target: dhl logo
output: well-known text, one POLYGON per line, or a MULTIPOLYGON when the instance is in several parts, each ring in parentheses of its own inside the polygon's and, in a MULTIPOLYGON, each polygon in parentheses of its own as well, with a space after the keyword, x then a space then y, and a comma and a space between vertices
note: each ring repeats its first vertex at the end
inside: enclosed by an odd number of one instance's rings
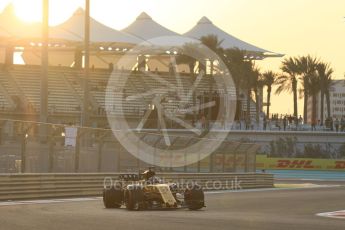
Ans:
POLYGON ((345 161, 336 161, 335 164, 335 169, 345 169, 345 161))
POLYGON ((279 168, 296 168, 311 169, 315 168, 315 166, 311 164, 314 162, 311 160, 278 160, 277 163, 276 167, 279 168))
POLYGON ((220 165, 224 163, 226 165, 231 165, 235 163, 238 164, 244 164, 245 160, 245 157, 239 156, 236 157, 236 158, 233 156, 226 156, 218 154, 217 154, 214 159, 216 165, 220 165))
POLYGON ((334 170, 345 171, 345 161, 344 159, 340 160, 322 159, 309 159, 301 158, 303 159, 294 158, 288 159, 290 158, 267 158, 265 159, 261 158, 257 158, 256 167, 260 169, 294 169, 317 170, 334 170))

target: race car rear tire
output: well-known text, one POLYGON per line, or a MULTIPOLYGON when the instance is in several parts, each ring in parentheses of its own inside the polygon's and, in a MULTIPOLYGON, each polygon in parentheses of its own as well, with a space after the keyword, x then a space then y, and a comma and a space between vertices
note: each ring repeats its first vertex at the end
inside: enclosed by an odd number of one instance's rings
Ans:
POLYGON ((187 188, 184 193, 184 200, 187 207, 191 210, 198 210, 204 207, 205 207, 204 202, 204 193, 201 187, 199 186, 194 186, 191 188, 187 188))
POLYGON ((137 211, 143 208, 143 204, 144 196, 143 190, 141 188, 137 187, 130 190, 126 190, 126 199, 125 197, 126 203, 126 208, 129 210, 137 210, 137 211))
POLYGON ((105 208, 120 208, 123 202, 123 191, 118 189, 112 188, 110 189, 104 189, 103 192, 103 201, 105 208))

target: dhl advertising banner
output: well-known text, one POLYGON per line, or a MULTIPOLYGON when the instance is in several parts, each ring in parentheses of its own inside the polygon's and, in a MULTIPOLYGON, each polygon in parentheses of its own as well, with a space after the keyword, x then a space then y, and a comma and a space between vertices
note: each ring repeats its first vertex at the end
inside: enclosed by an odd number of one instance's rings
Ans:
POLYGON ((216 172, 233 172, 236 168, 236 172, 244 172, 246 169, 246 156, 247 155, 238 153, 239 154, 229 154, 217 153, 213 155, 213 171, 216 172))
POLYGON ((284 169, 315 170, 332 170, 345 171, 345 160, 318 159, 300 158, 270 158, 264 155, 257 155, 256 160, 256 169, 284 169))

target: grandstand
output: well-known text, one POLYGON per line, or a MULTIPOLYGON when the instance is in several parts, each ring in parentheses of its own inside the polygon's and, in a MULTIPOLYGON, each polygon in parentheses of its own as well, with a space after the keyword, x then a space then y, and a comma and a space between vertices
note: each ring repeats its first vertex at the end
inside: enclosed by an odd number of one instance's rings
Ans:
MULTIPOLYGON (((180 35, 168 29, 156 22, 146 13, 142 13, 132 24, 122 31, 118 31, 108 27, 92 18, 90 20, 90 42, 91 46, 90 61, 92 71, 89 81, 90 96, 86 99, 90 101, 90 115, 97 116, 105 114, 104 93, 110 73, 109 67, 120 68, 123 73, 127 74, 132 70, 130 66, 117 66, 118 60, 136 45, 144 43, 155 37, 174 36, 178 37, 185 42, 195 41, 187 37, 198 38, 206 35, 210 31, 220 37, 227 48, 235 47, 246 50, 251 57, 258 59, 279 55, 257 47, 244 42, 228 34, 217 27, 208 19, 203 17, 193 29, 184 35, 180 35)), ((1 30, 0 37, 4 43, 0 43, 0 53, 4 64, 0 69, 0 105, 1 111, 7 113, 13 111, 17 113, 31 114, 40 113, 40 77, 41 71, 40 64, 41 60, 40 23, 27 25, 16 18, 12 4, 10 4, 0 15, 3 31, 1 30), (22 66, 13 64, 13 52, 20 54, 26 64, 22 66), (5 40, 18 36, 18 40, 9 43, 5 40), (22 28, 26 28, 25 33, 22 28)), ((57 26, 50 28, 49 61, 48 92, 48 111, 51 116, 64 114, 79 117, 82 110, 84 97, 83 86, 83 51, 81 45, 83 41, 85 11, 79 7, 67 21, 57 26)), ((144 77, 137 73, 135 77, 131 74, 127 83, 129 89, 125 89, 128 94, 140 92, 153 88, 160 88, 159 83, 150 78, 144 77)), ((158 69, 162 78, 167 81, 171 81, 168 73, 168 64, 165 57, 155 57, 147 58, 147 69, 153 70, 158 69)), ((129 115, 143 115, 143 102, 128 101, 124 112, 129 115)), ((195 91, 200 94, 210 91, 208 82, 204 79, 195 91)), ((183 83, 187 89, 193 84, 187 74, 181 74, 183 83)), ((171 110, 176 109, 176 102, 164 105, 169 106, 171 110)), ((241 106, 245 109, 246 100, 244 98, 241 106)), ((254 103, 251 108, 255 108, 254 103)), ((187 104, 192 102, 183 102, 187 104)))
MULTIPOLYGON (((40 83, 40 66, 18 65, 12 65, 9 69, 3 66, 0 70, 0 103, 2 112, 14 112, 34 114, 40 112, 40 95, 39 91, 40 83)), ((83 71, 68 67, 50 67, 48 76, 49 106, 49 111, 52 116, 62 114, 78 114, 82 105, 83 89, 82 85, 83 71)), ((89 80, 90 84, 92 111, 92 115, 106 115, 100 111, 105 111, 105 92, 111 72, 107 69, 94 69, 89 80)), ((146 92, 150 90, 155 90, 155 92, 163 94, 166 86, 158 82, 142 73, 123 70, 119 70, 112 74, 119 74, 128 77, 126 88, 126 95, 134 95, 146 92)), ((144 104, 140 101, 134 100, 128 100, 126 104, 125 114, 129 115, 142 115, 144 104), (133 112, 139 110, 139 114, 133 112)), ((209 87, 211 79, 203 78, 198 85, 196 90, 199 94, 209 91, 209 87)), ((191 88, 193 84, 192 79, 189 74, 181 74, 183 89, 186 91, 191 88)), ((168 73, 157 73, 161 79, 172 84, 176 84, 175 79, 170 77, 168 73)), ((170 103, 170 109, 172 110, 179 106, 175 103, 170 103)), ((142 98, 148 105, 148 99, 142 98)), ((184 103, 192 103, 192 101, 184 101, 184 103)))
MULTIPOLYGON (((46 78, 48 82, 48 114, 49 138, 42 142, 38 128, 44 124, 39 124, 42 101, 41 87, 42 79, 41 52, 42 48, 40 24, 26 25, 17 19, 15 26, 11 25, 14 17, 13 6, 8 6, 0 16, 2 24, 0 31, 0 102, 0 148, 12 162, 12 169, 15 161, 20 161, 29 172, 62 171, 70 171, 72 167, 76 171, 96 171, 94 162, 99 161, 98 170, 110 170, 109 162, 118 162, 115 170, 126 170, 134 165, 139 166, 143 164, 134 159, 120 144, 109 131, 107 116, 124 117, 131 128, 135 129, 149 110, 153 110, 142 128, 156 132, 163 128, 157 114, 157 107, 152 102, 152 95, 146 92, 154 92, 154 95, 165 95, 160 102, 165 110, 186 121, 189 126, 207 130, 210 124, 224 129, 230 129, 224 122, 235 94, 235 87, 227 88, 217 82, 222 76, 206 70, 207 63, 204 67, 205 76, 195 85, 196 77, 203 65, 196 66, 196 72, 191 74, 185 64, 180 64, 178 73, 171 71, 170 57, 178 55, 176 47, 181 45, 174 44, 169 46, 164 45, 161 55, 148 55, 148 53, 136 53, 139 62, 132 66, 119 65, 119 60, 124 57, 138 45, 154 49, 158 46, 163 47, 150 40, 159 37, 170 36, 179 37, 183 42, 197 41, 191 39, 206 35, 207 30, 213 31, 226 40, 226 48, 236 47, 240 49, 246 49, 249 58, 259 60, 266 57, 281 56, 241 41, 216 27, 207 19, 203 18, 194 29, 184 35, 177 34, 156 22, 144 12, 128 27, 122 31, 114 30, 91 18, 90 23, 90 68, 87 80, 85 77, 83 41, 85 11, 79 8, 70 19, 60 25, 50 28, 49 49, 49 65, 46 78), (88 113, 90 127, 79 128, 76 146, 72 149, 64 143, 64 127, 58 124, 74 126, 82 125, 82 115, 88 113), (114 74, 123 81, 124 87, 119 90, 116 86, 110 89, 115 92, 110 105, 106 103, 106 94, 109 80, 114 74), (24 65, 15 64, 14 55, 21 55, 24 65), (215 102, 212 108, 202 108, 202 103, 215 102), (144 59, 144 68, 140 68, 140 57, 144 59), (116 159, 110 154, 115 148, 117 152, 116 159), (194 112, 188 111, 192 107, 197 107, 194 112), (40 164, 48 161, 50 166, 40 164), (86 100, 89 107, 83 108, 86 100), (187 98, 180 95, 191 94, 187 98), (74 165, 69 162, 73 157, 74 165), (22 28, 27 28, 24 34, 22 28), (21 148, 14 147, 19 144, 21 148), (193 93, 189 93, 193 87, 193 93), (179 78, 174 77, 177 73, 179 78), (50 165, 61 165, 55 167, 50 165)), ((165 128, 181 137, 171 137, 169 148, 182 149, 198 140, 192 135, 183 135, 185 127, 171 118, 165 128)), ((168 145, 164 136, 136 134, 145 142, 158 148, 165 149, 168 145)), ((214 160, 210 159, 199 163, 197 171, 224 170, 224 162, 221 169, 212 166, 214 160)), ((229 151, 231 143, 227 142, 216 151, 225 154, 229 151)), ((235 162, 229 171, 237 171, 235 162)), ((188 171, 186 166, 183 170, 188 171)), ((248 157, 243 159, 253 159, 248 157)))
MULTIPOLYGON (((20 141, 19 137, 27 126, 18 129, 17 121, 12 123, 11 119, 38 121, 40 108, 40 95, 38 90, 40 86, 40 66, 26 65, 13 65, 10 67, 2 66, 0 73, 0 83, 1 89, 0 93, 1 113, 4 118, 9 118, 8 122, 2 122, 2 149, 12 149, 10 154, 3 161, 13 169, 14 161, 20 159, 20 149, 13 148, 11 143, 20 141)), ((78 125, 80 118, 83 99, 83 89, 82 84, 83 72, 72 67, 60 67, 49 67, 48 84, 49 122, 54 123, 71 124, 78 125)), ((147 109, 152 99, 151 95, 135 100, 125 100, 125 97, 141 94, 152 90, 159 94, 163 94, 167 90, 165 85, 153 79, 147 74, 134 71, 118 70, 114 73, 127 78, 125 86, 124 97, 119 97, 114 100, 115 104, 111 111, 112 115, 125 116, 129 122, 134 122, 133 128, 135 128, 147 109), (124 105, 123 109, 119 111, 120 104, 124 105)), ((46 152, 53 151, 55 156, 54 165, 54 171, 73 171, 74 165, 70 162, 75 150, 64 146, 63 137, 55 136, 54 150, 49 150, 49 146, 42 145, 37 142, 38 129, 34 126, 29 132, 29 137, 26 144, 26 170, 32 172, 44 172, 48 170, 42 163, 48 161, 46 152)), ((90 86, 90 118, 93 123, 93 127, 109 128, 106 116, 105 93, 107 84, 112 72, 108 69, 95 69, 91 71, 89 80, 90 86)), ((115 169, 108 165, 112 158, 116 163, 116 170, 127 170, 134 167, 143 167, 148 163, 142 162, 138 165, 138 160, 126 154, 126 150, 114 138, 110 133, 102 141, 102 155, 109 160, 102 163, 104 170, 115 169), (117 149, 116 159, 111 154, 112 149, 117 149)), ((97 160, 100 142, 97 137, 104 135, 97 132, 91 131, 92 135, 87 137, 89 143, 94 143, 80 148, 80 171, 97 171, 96 166, 91 164, 97 160)), ((210 85, 214 83, 211 77, 205 77, 200 81, 195 90, 194 100, 182 101, 183 105, 187 104, 200 103, 209 95, 213 96, 215 91, 221 97, 223 92, 214 87, 210 93, 210 85)), ((177 92, 173 89, 162 104, 165 109, 172 111, 181 111, 180 117, 186 115, 181 107, 181 101, 176 99, 177 92)), ((198 140, 189 135, 182 138, 171 137, 172 149, 182 149, 198 140)), ((141 134, 140 139, 149 144, 162 149, 167 147, 162 136, 141 134)), ((193 79, 189 74, 181 73, 180 78, 185 92, 193 86, 193 79)), ((175 85, 177 81, 166 72, 155 72, 161 79, 175 85)), ((144 128, 152 130, 157 128, 157 118, 153 115, 147 123, 144 128)), ((178 130, 184 128, 172 122, 167 125, 171 133, 180 135, 178 130)), ((195 166, 190 166, 194 169, 183 168, 175 170, 196 171, 195 166)), ((209 169, 203 168, 198 165, 200 171, 206 171, 209 169)), ((200 119, 200 112, 195 117, 200 119)), ((191 114, 188 119, 195 119, 191 114)), ((218 166, 214 166, 216 170, 220 170, 218 166)), ((225 149, 224 145, 219 152, 225 149)))

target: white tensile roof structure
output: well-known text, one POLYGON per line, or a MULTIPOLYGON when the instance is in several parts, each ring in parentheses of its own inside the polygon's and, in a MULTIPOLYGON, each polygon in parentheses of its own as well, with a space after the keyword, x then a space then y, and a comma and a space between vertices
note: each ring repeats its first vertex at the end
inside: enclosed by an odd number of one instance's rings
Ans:
MULTIPOLYGON (((200 43, 199 38, 212 34, 217 36, 221 42, 223 48, 237 48, 247 51, 247 54, 256 59, 261 59, 267 57, 281 57, 281 54, 271 52, 255 46, 241 40, 225 32, 213 24, 208 18, 204 17, 189 31, 183 35, 177 33, 166 28, 155 21, 147 14, 143 11, 131 25, 121 31, 116 30, 105 25, 90 17, 90 41, 92 45, 96 43, 100 46, 111 46, 114 44, 121 46, 133 45, 158 46, 166 48, 171 47, 181 46, 187 43, 200 43)), ((15 14, 13 5, 9 4, 0 15, 0 38, 1 46, 6 46, 9 42, 17 46, 25 45, 41 41, 42 31, 42 27, 41 23, 26 23, 20 20, 15 14)), ((62 42, 81 43, 84 39, 84 28, 85 12, 83 8, 79 8, 75 12, 68 20, 61 24, 50 28, 49 34, 50 42, 62 42)))
POLYGON ((227 33, 216 26, 206 17, 202 17, 198 22, 196 26, 195 26, 189 31, 184 34, 184 36, 187 36, 192 38, 199 39, 204 36, 211 35, 216 35, 221 42, 222 40, 221 46, 224 48, 236 48, 250 52, 264 54, 265 57, 272 56, 270 57, 274 56, 278 57, 283 56, 283 55, 275 53, 269 51, 255 46, 241 40, 227 33))
POLYGON ((146 13, 142 12, 136 19, 135 21, 126 28, 121 31, 123 31, 133 35, 146 41, 154 45, 165 46, 179 46, 188 43, 199 42, 194 39, 188 38, 166 28, 155 21, 146 13))
MULTIPOLYGON (((144 42, 139 38, 121 31, 118 31, 112 28, 106 26, 102 24, 94 19, 90 17, 90 43, 117 43, 138 44, 144 42)), ((50 32, 50 37, 54 38, 58 38, 66 40, 73 41, 82 42, 84 38, 84 25, 85 13, 84 9, 80 8, 75 11, 75 13, 67 21, 55 27, 51 27, 50 32)))
POLYGON ((168 29, 156 22, 146 13, 142 12, 131 25, 121 31, 123 31, 129 33, 144 40, 148 40, 153 38, 165 36, 180 36, 179 34, 168 29))
MULTIPOLYGON (((26 23, 22 21, 16 16, 13 4, 9 4, 0 15, 0 40, 9 39, 16 39, 13 41, 24 39, 28 41, 34 39, 41 39, 42 33, 41 34, 42 28, 41 23, 26 23)), ((82 42, 84 38, 84 26, 85 12, 82 8, 78 8, 75 12, 66 22, 54 27, 50 27, 49 36, 51 40, 60 40, 76 42, 82 42)), ((143 42, 143 40, 139 38, 121 31, 118 31, 104 25, 90 17, 90 43, 117 43, 138 44, 143 42)))

